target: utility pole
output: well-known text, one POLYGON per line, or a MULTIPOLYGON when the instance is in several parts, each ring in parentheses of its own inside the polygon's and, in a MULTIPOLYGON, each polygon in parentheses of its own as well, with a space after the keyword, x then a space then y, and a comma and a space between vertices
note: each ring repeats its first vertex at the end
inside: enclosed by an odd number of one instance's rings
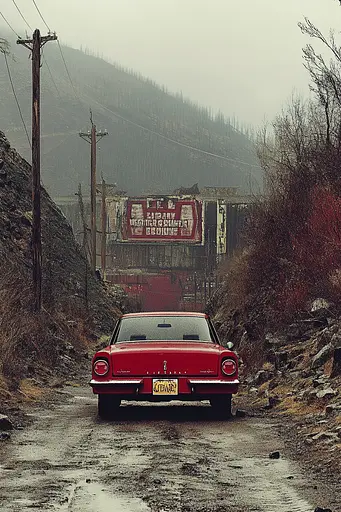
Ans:
POLYGON ((106 241, 107 229, 107 221, 106 198, 106 184, 104 179, 102 176, 102 185, 101 189, 102 195, 102 202, 101 207, 102 205, 101 218, 102 223, 101 226, 101 265, 102 277, 105 281, 106 267, 106 257, 107 245, 106 241))
POLYGON ((96 200, 96 167, 97 145, 97 141, 101 139, 109 133, 106 130, 97 132, 96 126, 93 122, 92 113, 90 109, 91 131, 86 132, 80 132, 78 135, 91 145, 91 267, 94 274, 96 271, 96 257, 97 223, 96 200))
POLYGON ((33 212, 32 225, 32 252, 33 274, 34 312, 41 312, 42 272, 42 255, 41 232, 41 190, 40 167, 40 81, 41 55, 41 49, 47 42, 57 40, 56 33, 45 36, 41 36, 40 31, 36 28, 32 39, 18 39, 16 44, 21 44, 30 50, 32 54, 32 208, 33 212))

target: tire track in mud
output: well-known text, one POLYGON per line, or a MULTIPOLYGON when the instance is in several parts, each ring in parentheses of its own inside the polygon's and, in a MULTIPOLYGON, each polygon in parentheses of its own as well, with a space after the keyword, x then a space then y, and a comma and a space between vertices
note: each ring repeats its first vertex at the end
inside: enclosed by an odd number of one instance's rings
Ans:
POLYGON ((33 508, 43 511, 68 512, 171 512, 286 512, 311 512, 316 501, 312 495, 312 486, 286 459, 270 460, 267 455, 275 449, 284 450, 284 444, 268 423, 253 419, 224 422, 214 421, 209 406, 171 405, 137 406, 129 405, 122 407, 115 422, 106 422, 96 419, 96 400, 87 389, 78 388, 70 391, 75 395, 68 403, 60 404, 47 414, 39 412, 34 426, 14 436, 14 440, 0 455, 1 470, 6 478, 0 480, 0 512, 31 512, 33 508))

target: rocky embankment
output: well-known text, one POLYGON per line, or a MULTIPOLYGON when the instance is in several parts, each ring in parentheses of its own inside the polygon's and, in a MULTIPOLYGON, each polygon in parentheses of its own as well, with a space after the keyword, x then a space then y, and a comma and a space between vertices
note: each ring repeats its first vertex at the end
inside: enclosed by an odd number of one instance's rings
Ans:
POLYGON ((261 345, 265 362, 259 370, 248 373, 244 367, 244 389, 247 396, 247 401, 252 407, 289 420, 288 424, 294 427, 292 431, 298 453, 319 462, 317 466, 321 472, 331 470, 341 471, 341 319, 331 314, 330 308, 325 301, 318 300, 314 303, 310 317, 296 322, 279 332, 266 334, 261 345))
POLYGON ((102 335, 109 334, 120 311, 115 296, 109 294, 101 282, 92 275, 85 257, 75 240, 70 225, 44 189, 42 191, 42 225, 43 265, 42 310, 40 314, 35 314, 32 309, 32 279, 31 234, 32 211, 31 198, 31 167, 10 145, 4 134, 0 131, 0 257, 1 261, 0 284, 0 413, 5 412, 20 400, 40 398, 47 387, 57 386, 61 379, 71 380, 83 362, 89 363, 86 359, 102 335))

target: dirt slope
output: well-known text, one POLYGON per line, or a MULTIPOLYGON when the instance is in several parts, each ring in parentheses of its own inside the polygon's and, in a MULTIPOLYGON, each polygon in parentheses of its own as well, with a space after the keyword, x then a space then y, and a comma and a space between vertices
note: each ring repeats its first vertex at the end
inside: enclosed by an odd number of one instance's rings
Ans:
POLYGON ((54 378, 63 367, 67 374, 67 368, 76 367, 77 353, 85 354, 90 343, 95 341, 103 333, 109 333, 119 312, 114 299, 106 292, 101 283, 91 276, 85 259, 80 248, 76 243, 70 226, 63 215, 43 189, 42 198, 43 282, 43 312, 39 315, 32 315, 31 264, 30 238, 31 234, 31 168, 9 144, 3 133, 0 131, 0 256, 1 262, 0 285, 0 388, 9 391, 20 389, 23 379, 35 377, 47 373, 54 378))

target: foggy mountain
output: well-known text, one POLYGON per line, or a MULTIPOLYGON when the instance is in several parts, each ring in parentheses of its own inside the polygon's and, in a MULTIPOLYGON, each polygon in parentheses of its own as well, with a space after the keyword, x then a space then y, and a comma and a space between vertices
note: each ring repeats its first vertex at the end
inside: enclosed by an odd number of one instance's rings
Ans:
MULTIPOLYGON (((79 137, 79 130, 86 131, 90 128, 89 106, 98 130, 108 130, 108 136, 98 143, 97 171, 99 180, 102 173, 108 183, 117 183, 118 187, 133 195, 148 192, 169 192, 180 186, 188 186, 198 182, 199 186, 237 186, 245 190, 257 190, 261 181, 261 171, 250 139, 224 120, 222 115, 213 116, 209 109, 194 105, 179 94, 175 96, 170 94, 163 88, 144 78, 82 51, 63 47, 63 53, 70 75, 69 79, 57 43, 50 42, 44 48, 41 89, 42 100, 42 181, 52 196, 74 194, 80 182, 87 187, 89 180, 90 146, 79 137), (224 158, 208 155, 203 152, 216 154, 224 158), (202 150, 197 151, 187 146, 202 150)), ((12 92, 4 59, 0 58, 0 127, 18 151, 30 160, 28 145, 12 92)), ((31 101, 31 63, 28 50, 17 46, 11 37, 5 33, 11 44, 11 49, 14 59, 7 57, 19 102, 27 125, 30 131, 31 101)))

